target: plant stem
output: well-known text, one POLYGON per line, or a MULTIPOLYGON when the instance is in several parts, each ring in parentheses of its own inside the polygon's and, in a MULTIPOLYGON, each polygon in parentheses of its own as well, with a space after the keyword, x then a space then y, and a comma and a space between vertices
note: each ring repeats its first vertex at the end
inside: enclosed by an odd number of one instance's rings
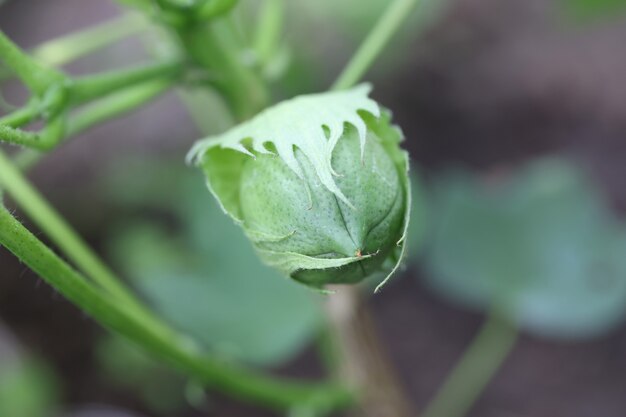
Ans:
POLYGON ((29 123, 37 117, 39 112, 36 106, 30 104, 18 109, 11 113, 4 116, 0 117, 0 125, 4 125, 9 127, 16 128, 25 125, 29 123))
POLYGON ((236 5, 238 0, 214 0, 205 2, 202 6, 200 6, 196 12, 198 20, 207 20, 213 17, 218 16, 225 13, 231 9, 236 5))
POLYGON ((42 97, 52 84, 63 81, 64 76, 52 69, 44 67, 29 56, 16 45, 0 30, 0 58, 13 73, 33 92, 42 97))
POLYGON ((133 110, 150 101, 166 91, 172 86, 174 80, 158 80, 148 82, 131 87, 121 91, 111 96, 100 100, 88 106, 75 116, 70 122, 68 132, 68 137, 77 134, 97 124, 133 110))
POLYGON ((148 21, 144 18, 133 14, 127 14, 114 19, 56 39, 48 41, 32 50, 31 53, 35 58, 49 66, 60 66, 73 61, 132 35, 139 33, 149 27, 148 21))
POLYGON ((182 62, 176 60, 169 62, 165 62, 128 69, 89 76, 74 80, 71 87, 72 95, 72 100, 74 104, 80 104, 109 94, 121 89, 136 85, 139 83, 156 79, 167 79, 172 78, 180 74, 183 68, 182 62))
POLYGON ((265 0, 263 7, 260 13, 258 26, 255 36, 255 49, 261 63, 266 64, 275 52, 278 46, 280 39, 280 35, 282 27, 284 11, 284 0, 265 0))
POLYGON ((417 2, 417 0, 394 0, 388 7, 373 29, 344 69, 331 88, 333 90, 347 89, 355 85, 363 76, 370 67, 394 34, 399 28, 417 2))
POLYGON ((24 131, 4 125, 0 125, 0 141, 2 141, 21 146, 33 147, 39 149, 41 144, 40 137, 37 133, 24 131))
POLYGON ((16 145, 37 149, 41 151, 48 151, 58 143, 63 136, 65 129, 64 117, 56 117, 48 123, 48 125, 40 132, 35 132, 25 131, 0 124, 0 142, 4 141, 16 145))
POLYGON ((414 417, 416 413, 395 372, 377 331, 373 320, 358 287, 341 287, 326 301, 325 310, 328 320, 328 327, 325 344, 322 351, 330 372, 347 385, 354 388, 358 395, 354 415, 365 417, 414 417))
POLYGON ((439 391, 423 413, 421 417, 462 417, 467 413, 496 373, 515 345, 518 333, 517 328, 501 316, 498 309, 494 309, 490 314, 485 323, 439 391))
MULTIPOLYGON (((190 28, 179 29, 178 33, 181 40, 181 44, 195 61, 199 65, 209 72, 214 72, 217 77, 214 84, 219 91, 224 97, 236 120, 243 121, 253 116, 267 104, 268 93, 265 86, 256 74, 242 63, 237 51, 227 47, 219 37, 214 23, 207 26, 194 26, 190 28)), ((221 29, 230 29, 225 26, 221 29)))
POLYGON ((162 327, 155 327, 152 323, 141 321, 127 305, 102 293, 92 286, 76 271, 56 255, 33 235, 4 208, 0 206, 0 245, 4 246, 36 273, 63 295, 106 327, 119 333, 148 351, 168 361, 180 370, 210 386, 241 399, 251 401, 284 411, 304 404, 316 408, 330 410, 347 405, 351 400, 350 394, 340 387, 330 384, 303 383, 264 376, 228 363, 202 356, 195 346, 177 334, 162 327))
MULTIPOLYGON (((66 130, 65 117, 57 117, 48 124, 41 133, 25 131, 0 124, 0 141, 4 141, 9 143, 43 151, 48 151, 61 142, 97 124, 133 110, 150 101, 170 88, 174 81, 165 79, 147 82, 130 87, 111 96, 100 100, 86 107, 69 121, 69 126, 66 130)), ((21 169, 25 169, 37 162, 41 155, 30 153, 20 164, 21 169)))
MULTIPOLYGON (((59 67, 132 35, 139 33, 149 27, 148 20, 138 15, 127 14, 98 25, 48 41, 36 47, 30 51, 30 55, 40 63, 53 67, 59 67)), ((0 68, 0 81, 12 76, 14 72, 0 68)))
POLYGON ((138 309, 143 310, 135 299, 106 266, 98 258, 95 254, 52 207, 48 203, 13 164, 4 153, 0 150, 0 187, 9 193, 13 198, 32 219, 69 258, 112 296, 121 302, 127 302, 138 309))

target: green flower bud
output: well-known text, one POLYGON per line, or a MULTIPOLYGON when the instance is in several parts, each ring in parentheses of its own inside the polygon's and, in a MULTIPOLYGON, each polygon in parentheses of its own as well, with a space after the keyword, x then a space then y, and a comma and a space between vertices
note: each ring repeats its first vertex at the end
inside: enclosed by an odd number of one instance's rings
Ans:
POLYGON ((300 97, 276 106, 221 136, 201 141, 190 154, 206 173, 209 187, 227 212, 240 224, 262 259, 297 281, 321 289, 325 284, 355 283, 381 270, 395 271, 402 257, 410 203, 407 154, 400 149, 401 133, 389 123, 389 114, 380 112, 378 105, 367 97, 368 86, 361 86, 349 91, 300 97))

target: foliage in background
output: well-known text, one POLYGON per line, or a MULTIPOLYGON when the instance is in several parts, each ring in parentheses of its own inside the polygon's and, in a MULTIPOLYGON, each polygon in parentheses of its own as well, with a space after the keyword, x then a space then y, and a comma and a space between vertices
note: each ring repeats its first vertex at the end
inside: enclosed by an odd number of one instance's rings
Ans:
POLYGON ((201 176, 183 167, 177 162, 153 161, 122 163, 116 168, 107 188, 112 200, 125 210, 129 217, 120 216, 117 225, 113 225, 108 245, 113 261, 165 318, 224 357, 262 365, 276 364, 289 359, 305 345, 319 328, 322 318, 317 299, 321 297, 287 280, 278 273, 260 263, 251 246, 230 219, 226 218, 206 188, 201 176), (161 211, 165 218, 145 215, 146 210, 161 211))
POLYGON ((12 339, 12 335, 2 327, 0 322, 0 416, 15 417, 37 417, 49 415, 58 407, 60 396, 60 382, 53 371, 46 362, 27 353, 12 339))
POLYGON ((594 20, 613 17, 622 16, 626 13, 626 0, 563 0, 565 5, 566 11, 574 17, 583 20, 594 20))
MULTIPOLYGON (((186 378, 148 355, 126 340, 114 335, 108 335, 98 342, 95 354, 99 369, 104 378, 119 387, 133 393, 153 413, 164 416, 178 415, 191 403, 185 394, 186 387, 189 383, 186 378)), ((192 404, 201 410, 205 405, 201 399, 192 404)))
POLYGON ((479 178, 467 172, 450 173, 437 182, 433 198, 434 225, 427 258, 429 284, 447 298, 475 309, 486 311, 497 305, 501 312, 524 328, 547 337, 563 337, 567 338, 590 337, 606 331, 623 320, 626 313, 626 226, 612 213, 600 192, 577 167, 563 160, 547 159, 535 161, 509 176, 479 178))

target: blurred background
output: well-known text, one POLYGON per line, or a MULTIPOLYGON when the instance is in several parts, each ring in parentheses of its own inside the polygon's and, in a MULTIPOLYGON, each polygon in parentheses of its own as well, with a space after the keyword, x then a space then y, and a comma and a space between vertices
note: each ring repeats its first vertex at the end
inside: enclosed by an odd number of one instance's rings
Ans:
MULTIPOLYGON (((626 187, 626 2, 619 0, 430 0, 408 19, 408 23, 366 78, 374 84, 374 97, 391 110, 406 136, 405 147, 411 152, 415 199, 408 266, 380 293, 367 299, 382 341, 411 402, 420 411, 435 394, 494 304, 504 303, 506 316, 517 323, 522 333, 511 355, 468 415, 476 417, 623 417, 626 413, 626 187)), ((179 90, 162 97, 139 111, 97 127, 51 153, 32 172, 32 180, 78 231, 174 326, 189 333, 220 355, 291 376, 319 378, 325 373, 315 347, 323 321, 319 297, 260 266, 244 237, 219 211, 204 187, 201 175, 184 164, 184 155, 196 139, 226 127, 214 97, 179 90)), ((0 417, 61 416, 270 416, 274 415, 208 392, 105 331, 58 295, 8 253, 0 249, 0 417)), ((266 76, 275 78, 276 98, 326 89, 383 10, 388 1, 290 0, 283 48, 267 63, 266 76)), ((0 0, 0 28, 22 47, 33 48, 50 39, 115 18, 123 9, 109 0, 0 0)), ((140 34, 66 66, 71 74, 88 74, 148 60, 154 39, 140 34)), ((23 88, 8 80, 0 91, 0 114, 25 100, 23 88)), ((258 2, 241 0, 240 21, 244 29, 258 2)))

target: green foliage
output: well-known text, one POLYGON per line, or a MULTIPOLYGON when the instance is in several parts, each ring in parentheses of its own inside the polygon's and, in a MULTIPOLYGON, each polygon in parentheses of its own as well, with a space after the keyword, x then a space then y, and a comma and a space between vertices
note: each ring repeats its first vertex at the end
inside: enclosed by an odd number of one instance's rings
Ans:
POLYGON ((43 417, 49 415, 56 406, 59 399, 58 395, 57 382, 53 373, 43 362, 28 357, 13 361, 0 361, 0 416, 23 417, 43 417))
POLYGON ((564 0, 567 11, 576 18, 583 19, 592 19, 612 17, 619 15, 623 16, 626 12, 626 0, 564 0))
POLYGON ((139 195, 149 198, 154 205, 174 216, 181 233, 175 236, 160 222, 143 219, 138 221, 127 220, 118 224, 108 245, 113 259, 154 306, 171 322, 223 356, 243 360, 257 364, 273 364, 289 359, 312 337, 320 323, 320 313, 313 294, 287 281, 258 261, 250 245, 231 222, 225 221, 215 202, 205 191, 201 179, 173 164, 135 163, 117 171, 117 180, 112 180, 112 198, 126 205, 136 205, 142 202, 133 200, 139 195))
POLYGON ((378 105, 367 97, 369 86, 360 86, 351 90, 303 96, 279 104, 221 135, 207 138, 196 144, 190 153, 190 159, 203 168, 209 188, 227 213, 243 228, 264 261, 292 278, 318 288, 330 283, 356 282, 372 274, 389 256, 394 259, 393 273, 402 256, 410 202, 407 155, 398 146, 402 138, 399 130, 389 124, 389 114, 381 115, 378 105))
POLYGON ((96 359, 103 374, 106 378, 117 386, 136 392, 144 403, 151 411, 163 415, 172 415, 179 414, 187 405, 184 393, 186 381, 182 376, 175 373, 168 367, 149 357, 145 353, 122 338, 113 336, 107 336, 98 343, 96 351, 96 359))
POLYGON ((548 337, 591 337, 609 329, 625 317, 626 307, 626 229, 609 210, 598 192, 577 169, 560 160, 542 160, 531 164, 514 177, 494 183, 482 182, 466 173, 458 173, 443 178, 437 185, 434 207, 436 222, 428 265, 430 271, 429 282, 436 290, 452 300, 476 309, 489 310, 495 305, 525 328, 548 337))

